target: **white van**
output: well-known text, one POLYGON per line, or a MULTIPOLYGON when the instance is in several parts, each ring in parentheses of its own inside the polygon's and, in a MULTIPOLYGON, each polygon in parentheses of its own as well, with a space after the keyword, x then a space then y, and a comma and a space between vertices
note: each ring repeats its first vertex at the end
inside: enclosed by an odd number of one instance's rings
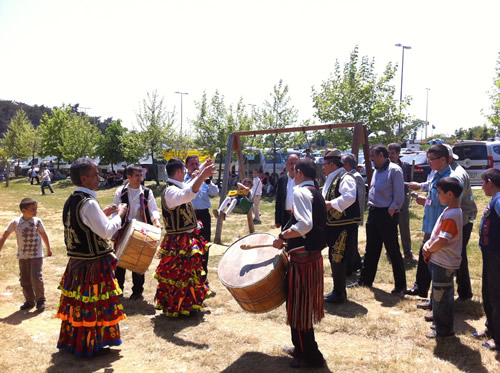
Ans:
POLYGON ((453 147, 453 151, 458 157, 457 163, 458 163, 466 170, 470 177, 472 185, 481 185, 481 174, 488 168, 500 168, 500 141, 484 141, 464 140, 456 143, 453 147))

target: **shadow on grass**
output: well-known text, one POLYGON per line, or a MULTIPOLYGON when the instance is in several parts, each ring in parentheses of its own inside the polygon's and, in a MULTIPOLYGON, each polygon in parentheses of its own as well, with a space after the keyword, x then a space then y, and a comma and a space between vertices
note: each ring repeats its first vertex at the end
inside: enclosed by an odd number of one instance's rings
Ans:
POLYGON ((51 185, 54 189, 54 186, 57 186, 58 189, 62 189, 73 188, 76 186, 72 183, 70 178, 67 178, 67 179, 55 181, 56 182, 51 182, 51 185))
POLYGON ((140 315, 154 315, 156 312, 154 305, 149 303, 145 300, 131 300, 128 298, 121 298, 121 302, 124 308, 124 310, 127 316, 140 315))
POLYGON ((183 329, 197 326, 204 321, 204 317, 207 311, 201 312, 193 312, 188 316, 180 316, 175 318, 171 317, 168 317, 162 313, 152 318, 153 330, 156 335, 166 340, 179 346, 188 347, 193 347, 199 349, 205 349, 209 348, 209 345, 205 343, 201 344, 182 339, 178 335, 183 329))
POLYGON ((40 315, 41 311, 26 312, 28 311, 19 310, 4 318, 0 318, 0 322, 12 325, 16 325, 20 324, 24 321, 40 315))
POLYGON ((460 302, 455 301, 455 313, 461 315, 465 319, 477 320, 482 318, 484 315, 484 310, 483 306, 480 301, 472 300, 469 300, 460 302))
POLYGON ((83 372, 93 372, 98 371, 113 372, 112 363, 122 358, 120 354, 120 350, 113 346, 107 353, 100 355, 89 357, 76 358, 73 354, 66 349, 62 349, 52 354, 51 363, 53 364, 45 371, 50 373, 67 372, 72 372, 76 371, 83 372))
POLYGON ((400 294, 391 294, 383 290, 373 287, 370 288, 370 289, 374 295, 375 299, 379 302, 382 307, 393 307, 397 305, 399 303, 404 300, 404 295, 400 294))
POLYGON ((452 337, 436 338, 436 345, 434 349, 434 356, 447 361, 455 365, 458 369, 462 371, 480 373, 489 371, 482 365, 480 352, 476 351, 461 343, 460 339, 455 336, 452 337))
MULTIPOLYGON (((247 352, 242 355, 222 372, 227 373, 235 372, 239 373, 252 372, 272 372, 289 371, 289 363, 292 359, 290 357, 278 356, 272 356, 259 352, 247 352)), ((307 369, 307 371, 322 372, 332 372, 326 365, 324 368, 311 370, 312 369, 307 369)))
POLYGON ((361 315, 365 315, 368 313, 368 309, 357 303, 348 300, 347 302, 340 304, 333 304, 325 302, 324 305, 324 310, 329 314, 337 316, 344 318, 355 318, 361 315))

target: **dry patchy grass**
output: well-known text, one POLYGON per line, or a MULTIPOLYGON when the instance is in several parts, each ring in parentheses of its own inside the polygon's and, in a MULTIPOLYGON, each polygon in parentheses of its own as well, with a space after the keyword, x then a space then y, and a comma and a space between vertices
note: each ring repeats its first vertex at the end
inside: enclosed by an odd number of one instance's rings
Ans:
MULTIPOLYGON (((154 261, 146 276, 145 301, 135 302, 129 300, 131 279, 128 273, 123 303, 129 318, 121 323, 123 344, 104 356, 77 359, 65 351, 59 352, 56 347, 60 323, 54 316, 59 296, 57 286, 67 262, 63 240, 61 217, 62 205, 73 188, 67 181, 54 183, 55 195, 40 196, 39 188, 28 184, 25 180, 12 180, 10 188, 0 188, 0 230, 18 213, 18 203, 22 197, 33 197, 39 201, 39 216, 45 223, 55 255, 45 260, 44 269, 48 307, 43 313, 17 311, 23 299, 18 280, 15 239, 10 237, 2 251, 0 262, 0 371, 21 372, 27 371, 72 372, 175 372, 193 371, 214 372, 265 372, 288 371, 288 359, 281 350, 283 346, 290 344, 289 328, 285 325, 285 312, 284 305, 268 313, 256 315, 244 312, 218 280, 217 267, 226 247, 213 245, 209 265, 209 281, 217 296, 206 300, 204 310, 189 317, 168 319, 152 306, 156 283, 151 277, 159 260, 154 261)), ((477 245, 477 222, 469 246, 469 260, 474 296, 473 301, 456 305, 456 337, 439 341, 427 340, 424 335, 429 331, 429 324, 423 320, 424 311, 415 309, 416 299, 391 295, 393 280, 391 267, 383 254, 381 258, 374 288, 348 289, 348 302, 339 306, 325 304, 325 317, 315 329, 318 342, 329 366, 321 371, 358 372, 454 372, 458 371, 477 372, 498 371, 498 358, 496 354, 485 350, 470 335, 473 330, 484 328, 484 317, 480 301, 481 257, 477 245)), ((223 242, 228 245, 248 233, 245 216, 233 215, 224 223, 223 242)), ((271 201, 263 201, 261 210, 263 224, 255 227, 259 231, 278 232, 273 227, 274 213, 271 201)), ((412 209, 413 252, 417 254, 422 236, 420 232, 422 208, 414 205, 412 209)), ((112 201, 114 190, 99 191, 99 200, 103 206, 112 201)), ((325 291, 331 290, 332 282, 325 249, 325 291)), ((487 200, 478 189, 475 194, 481 212, 487 200)), ((410 286, 415 279, 415 266, 407 268, 407 281, 410 286)), ((360 229, 359 249, 363 255, 365 240, 364 229, 360 229)))

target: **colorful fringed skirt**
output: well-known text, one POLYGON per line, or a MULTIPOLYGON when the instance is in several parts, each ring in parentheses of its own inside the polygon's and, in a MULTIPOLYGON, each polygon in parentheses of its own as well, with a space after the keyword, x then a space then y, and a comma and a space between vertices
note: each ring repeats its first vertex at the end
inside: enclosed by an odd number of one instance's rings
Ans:
POLYGON ((309 330, 324 317, 323 275, 323 259, 320 251, 307 252, 303 251, 299 253, 291 253, 289 258, 288 287, 287 312, 287 323, 293 328, 300 330, 309 330))
POLYGON ((208 242, 196 231, 192 233, 188 233, 169 235, 165 235, 160 248, 160 255, 161 259, 155 273, 154 278, 158 280, 158 285, 155 297, 156 308, 164 311, 167 316, 176 317, 180 315, 189 315, 192 310, 201 310, 203 306, 203 301, 210 292, 205 282, 204 277, 205 272, 202 267, 203 259, 202 257, 205 252, 205 246, 208 242))
POLYGON ((126 317, 118 296, 121 292, 114 274, 117 262, 115 255, 111 254, 92 260, 86 260, 70 258, 59 286, 62 292, 56 317, 62 320, 61 328, 57 346, 60 350, 64 348, 74 353, 77 357, 84 356, 91 356, 106 346, 116 346, 121 344, 119 322, 126 317))

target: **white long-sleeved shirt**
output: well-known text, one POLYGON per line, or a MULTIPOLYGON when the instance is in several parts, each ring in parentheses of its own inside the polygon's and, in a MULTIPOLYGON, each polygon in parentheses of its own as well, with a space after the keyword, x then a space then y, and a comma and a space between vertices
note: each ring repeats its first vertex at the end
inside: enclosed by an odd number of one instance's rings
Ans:
MULTIPOLYGON (((103 212, 97 200, 93 199, 90 199, 83 204, 80 211, 80 215, 82 222, 92 230, 96 234, 105 239, 111 238, 115 232, 121 228, 121 217, 116 213, 110 220, 103 212)), ((97 194, 96 192, 84 187, 77 186, 75 190, 84 192, 96 198, 97 194)))
POLYGON ((310 185, 314 185, 314 181, 308 180, 294 187, 293 198, 293 214, 297 222, 289 228, 294 230, 301 234, 301 236, 305 238, 305 235, 313 228, 312 205, 313 196, 312 195, 308 188, 304 188, 303 186, 310 185))
MULTIPOLYGON (((142 213, 141 202, 141 193, 144 197, 144 189, 141 184, 138 189, 132 189, 129 184, 127 188, 128 198, 128 210, 127 212, 128 220, 131 220, 135 218, 141 221, 143 220, 142 213)), ((150 191, 148 198, 148 210, 150 214, 151 220, 153 222, 158 219, 160 219, 160 214, 152 191, 150 191)), ((122 186, 117 189, 114 199, 114 204, 119 205, 121 202, 121 196, 123 189, 126 186, 122 186)))
POLYGON ((180 187, 179 188, 172 186, 167 187, 162 198, 164 198, 164 201, 167 207, 171 209, 188 202, 192 201, 196 197, 197 193, 193 192, 191 182, 190 184, 186 184, 182 182, 169 178, 168 181, 180 187))
MULTIPOLYGON (((354 177, 346 176, 341 180, 339 187, 340 196, 331 200, 325 202, 330 203, 331 207, 340 212, 342 212, 350 206, 356 201, 357 193, 357 188, 356 181, 354 177)), ((331 175, 335 175, 329 179, 328 185, 325 182, 325 187, 323 190, 324 196, 325 196, 332 183, 335 178, 344 168, 340 168, 329 174, 328 179, 331 175)))

